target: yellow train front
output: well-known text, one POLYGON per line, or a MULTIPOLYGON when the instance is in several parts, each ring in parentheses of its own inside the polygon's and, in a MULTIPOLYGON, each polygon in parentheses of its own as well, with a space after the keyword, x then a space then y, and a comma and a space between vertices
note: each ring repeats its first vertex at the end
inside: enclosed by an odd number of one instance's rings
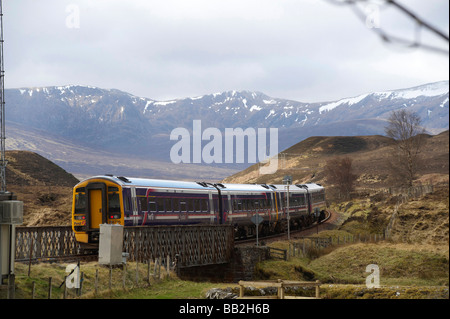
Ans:
POLYGON ((81 244, 83 248, 96 248, 98 241, 100 224, 117 224, 124 225, 124 214, 122 186, 110 179, 103 177, 94 177, 81 182, 74 187, 73 194, 72 217, 72 227, 76 237, 77 242, 81 244))

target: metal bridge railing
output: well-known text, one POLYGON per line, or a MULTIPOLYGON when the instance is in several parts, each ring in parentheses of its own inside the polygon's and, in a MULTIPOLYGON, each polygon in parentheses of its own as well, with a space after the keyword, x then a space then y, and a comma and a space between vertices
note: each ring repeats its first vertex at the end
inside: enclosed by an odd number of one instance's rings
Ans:
POLYGON ((124 251, 128 253, 130 260, 146 261, 169 256, 171 260, 177 260, 177 267, 185 267, 225 263, 230 262, 234 244, 234 231, 232 226, 224 225, 210 226, 212 225, 197 225, 193 226, 165 226, 143 227, 128 227, 124 228, 124 251))
MULTIPOLYGON (((169 256, 171 260, 177 260, 177 267, 186 267, 204 265, 225 263, 230 261, 234 246, 234 231, 232 226, 224 225, 197 225, 193 226, 172 226, 124 227, 123 251, 129 253, 129 260, 146 261, 169 256)), ((50 258, 67 257, 81 254, 81 246, 76 242, 74 233, 70 225, 60 227, 16 227, 16 238, 15 261, 24 261, 50 258)))
POLYGON ((15 255, 16 261, 20 261, 40 259, 56 257, 65 257, 80 254, 81 250, 79 244, 76 242, 74 233, 71 226, 49 226, 47 227, 16 227, 16 248, 15 255))

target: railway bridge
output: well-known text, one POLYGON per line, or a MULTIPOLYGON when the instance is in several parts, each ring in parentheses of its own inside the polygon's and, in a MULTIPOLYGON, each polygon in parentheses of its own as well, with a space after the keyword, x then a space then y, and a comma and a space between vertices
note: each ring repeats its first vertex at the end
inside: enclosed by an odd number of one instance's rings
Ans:
MULTIPOLYGON (((227 225, 196 225, 192 226, 174 226, 124 227, 123 250, 129 254, 129 261, 146 261, 169 256, 171 260, 177 260, 177 268, 229 263, 232 257, 234 246, 234 231, 232 227, 227 225)), ((71 226, 63 227, 16 227, 16 246, 15 257, 16 261, 26 261, 47 260, 63 258, 78 257, 82 256, 82 249, 75 239, 71 226)))

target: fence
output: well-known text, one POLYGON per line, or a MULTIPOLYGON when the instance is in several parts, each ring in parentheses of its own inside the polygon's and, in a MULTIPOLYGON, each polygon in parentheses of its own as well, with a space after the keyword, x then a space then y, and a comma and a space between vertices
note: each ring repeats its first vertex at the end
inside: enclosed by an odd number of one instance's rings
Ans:
POLYGON ((313 282, 297 281, 293 281, 281 280, 279 279, 275 281, 239 281, 240 290, 239 299, 256 299, 254 298, 263 299, 320 299, 320 281, 313 282), (277 288, 277 294, 269 296, 244 296, 245 288, 248 286, 258 288, 264 288, 273 287, 277 288), (286 289, 291 287, 315 287, 315 297, 293 296, 286 296, 286 289))
MULTIPOLYGON (((153 260, 169 256, 172 261, 178 258, 178 267, 185 267, 223 263, 229 262, 234 245, 234 232, 232 226, 224 225, 201 225, 197 226, 165 226, 143 227, 124 227, 123 250, 128 253, 130 261, 138 260, 142 261, 153 260)), ((24 261, 75 256, 81 254, 81 248, 76 239, 71 227, 16 227, 16 248, 15 257, 16 261, 24 261)))
POLYGON ((130 254, 130 260, 146 261, 146 260, 170 256, 171 261, 177 259, 177 267, 181 268, 186 267, 226 263, 231 260, 234 244, 234 231, 232 226, 224 225, 210 226, 212 225, 201 225, 197 226, 172 226, 138 227, 128 227, 124 228, 124 251, 130 254))
POLYGON ((402 197, 411 198, 417 198, 429 193, 433 193, 434 187, 431 183, 430 185, 421 185, 409 187, 392 187, 388 189, 389 194, 394 195, 401 195, 402 197))
POLYGON ((285 249, 281 249, 273 247, 269 247, 269 257, 271 258, 275 258, 287 261, 287 252, 285 249))
POLYGON ((4 290, 0 289, 0 300, 5 298, 10 299, 20 298, 21 299, 57 299, 76 298, 84 296, 95 297, 100 294, 140 287, 148 287, 162 279, 171 276, 175 265, 169 258, 158 258, 144 263, 134 263, 130 262, 119 266, 102 266, 95 263, 77 263, 78 268, 77 280, 73 280, 74 275, 70 278, 71 274, 66 269, 56 266, 48 277, 42 276, 42 266, 36 265, 32 265, 27 271, 26 267, 20 267, 16 270, 15 275, 9 276, 8 285, 8 289, 4 290), (79 286, 75 287, 75 282, 79 282, 79 286), (19 286, 21 288, 16 291, 19 286))
POLYGON ((313 257, 317 254, 323 249, 329 247, 333 245, 340 245, 356 243, 361 242, 377 242, 386 239, 385 234, 360 234, 356 235, 353 235, 333 237, 327 237, 323 238, 319 237, 302 237, 298 240, 289 244, 289 249, 288 256, 304 256, 313 257))
POLYGON ((16 227, 16 245, 15 257, 16 261, 32 260, 56 257, 63 257, 76 255, 80 254, 81 250, 80 246, 76 241, 72 228, 70 226, 54 227, 48 226, 50 227, 16 227))

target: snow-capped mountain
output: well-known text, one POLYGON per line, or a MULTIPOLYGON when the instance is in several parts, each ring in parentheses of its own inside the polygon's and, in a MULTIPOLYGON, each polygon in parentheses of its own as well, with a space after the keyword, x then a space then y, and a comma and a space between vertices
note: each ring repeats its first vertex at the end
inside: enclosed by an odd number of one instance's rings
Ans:
MULTIPOLYGON (((310 136, 363 135, 384 134, 385 122, 391 111, 403 108, 407 108, 418 113, 422 117, 424 127, 432 134, 449 129, 449 81, 442 81, 412 88, 364 94, 336 101, 309 103, 270 97, 260 92, 238 91, 230 91, 167 101, 160 101, 136 96, 114 89, 110 90, 86 86, 64 86, 10 89, 6 89, 6 119, 26 127, 74 141, 78 144, 130 155, 169 161, 169 152, 175 142, 168 138, 174 128, 180 127, 192 130, 193 120, 201 120, 202 129, 214 127, 222 131, 226 128, 279 128, 279 152, 284 149, 310 136)), ((7 133, 7 139, 15 138, 7 133)))

